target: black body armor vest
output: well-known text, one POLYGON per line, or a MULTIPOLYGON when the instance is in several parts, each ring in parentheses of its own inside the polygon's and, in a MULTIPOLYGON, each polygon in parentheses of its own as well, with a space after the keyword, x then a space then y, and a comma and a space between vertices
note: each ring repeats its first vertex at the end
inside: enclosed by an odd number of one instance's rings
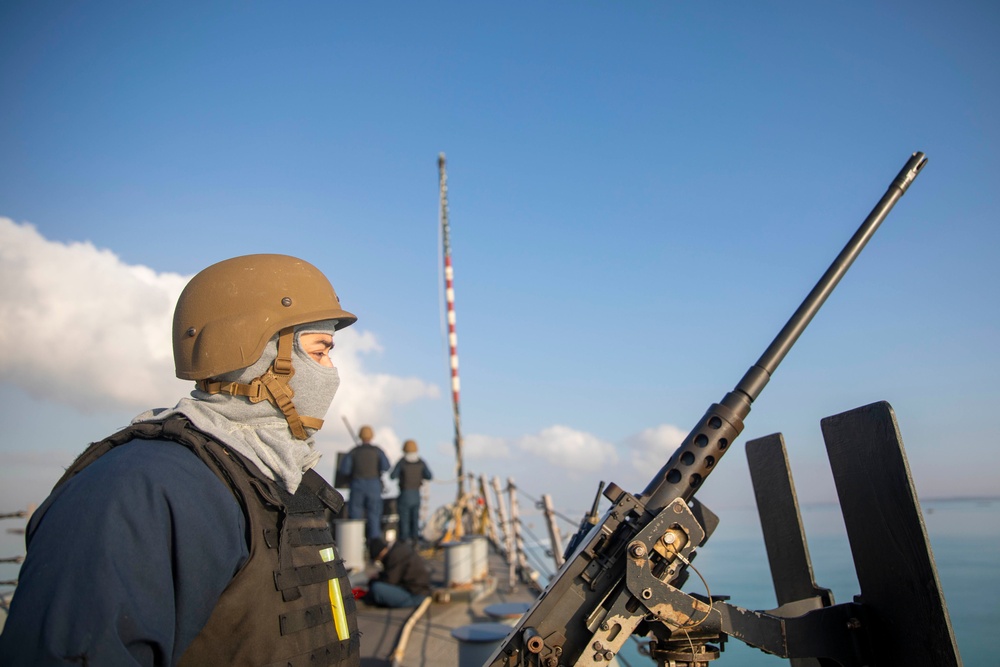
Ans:
POLYGON ((412 462, 404 460, 400 463, 399 476, 399 486, 401 490, 419 490, 424 478, 425 462, 420 458, 418 461, 412 462))
POLYGON ((160 422, 146 422, 133 425, 89 447, 64 474, 57 487, 112 448, 136 440, 172 439, 194 452, 231 491, 243 509, 247 522, 249 558, 222 594, 207 623, 177 663, 182 667, 233 665, 280 667, 360 666, 359 637, 354 599, 343 560, 336 554, 333 536, 325 511, 339 512, 344 499, 314 471, 306 472, 294 496, 260 474, 252 463, 198 430, 184 417, 176 416, 160 422), (334 619, 337 605, 343 612, 338 626, 334 619), (337 583, 341 595, 333 597, 337 583))
POLYGON ((352 450, 351 455, 353 458, 352 479, 378 479, 380 476, 379 463, 380 461, 379 450, 376 446, 368 443, 363 443, 352 450))

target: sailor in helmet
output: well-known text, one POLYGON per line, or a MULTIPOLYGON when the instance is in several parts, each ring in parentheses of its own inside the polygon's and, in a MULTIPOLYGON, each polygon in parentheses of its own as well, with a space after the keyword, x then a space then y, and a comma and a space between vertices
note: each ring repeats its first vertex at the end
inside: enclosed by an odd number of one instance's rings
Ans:
POLYGON ((253 665, 296 664, 359 665, 356 607, 343 563, 337 555, 325 512, 339 512, 344 500, 312 469, 319 457, 312 440, 340 384, 331 356, 335 332, 357 321, 343 308, 327 277, 306 261, 283 255, 250 255, 220 262, 195 275, 181 294, 174 313, 173 341, 176 376, 196 383, 194 391, 172 408, 144 412, 126 429, 90 446, 70 467, 28 524, 26 557, 0 644, 3 665, 253 665))
POLYGON ((396 464, 390 474, 390 478, 398 480, 400 491, 398 506, 400 521, 399 539, 403 542, 409 542, 414 547, 418 547, 419 529, 419 519, 421 500, 420 491, 422 482, 432 480, 432 474, 429 467, 423 459, 419 456, 417 444, 413 439, 405 441, 403 447, 404 455, 396 464))
POLYGON ((366 538, 382 537, 383 490, 382 475, 388 472, 390 465, 387 457, 381 447, 371 442, 374 434, 371 426, 365 425, 360 428, 358 435, 360 442, 343 457, 340 464, 339 474, 350 481, 348 504, 348 515, 350 519, 366 519, 366 538))

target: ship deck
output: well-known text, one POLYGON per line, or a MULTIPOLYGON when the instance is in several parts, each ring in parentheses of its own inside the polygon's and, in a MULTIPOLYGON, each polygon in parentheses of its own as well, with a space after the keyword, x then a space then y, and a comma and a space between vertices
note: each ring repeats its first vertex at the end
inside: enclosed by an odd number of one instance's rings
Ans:
MULTIPOLYGON (((447 665, 459 665, 459 641, 451 634, 455 630, 472 624, 501 622, 485 610, 496 611, 498 604, 522 603, 525 608, 537 598, 532 587, 518 580, 511 588, 506 561, 491 546, 488 557, 488 574, 485 579, 463 587, 448 587, 446 580, 444 551, 440 549, 421 550, 430 572, 434 594, 425 607, 392 609, 375 607, 358 600, 358 618, 362 667, 413 667, 447 665)), ((369 573, 359 574, 359 586, 366 577, 369 573)))

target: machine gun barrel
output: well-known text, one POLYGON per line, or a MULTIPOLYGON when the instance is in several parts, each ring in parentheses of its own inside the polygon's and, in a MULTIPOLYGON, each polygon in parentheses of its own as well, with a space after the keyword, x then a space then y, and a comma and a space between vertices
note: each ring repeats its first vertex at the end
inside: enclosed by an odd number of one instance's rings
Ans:
POLYGON ((733 390, 724 397, 720 404, 713 404, 702 419, 642 493, 646 509, 655 512, 678 497, 689 501, 743 427, 743 421, 750 412, 752 402, 757 398, 776 369, 898 200, 906 191, 928 160, 922 152, 915 152, 893 181, 881 199, 757 362, 746 373, 733 390))
POLYGON ((903 195, 927 161, 923 153, 918 152, 913 154, 896 177, 882 198, 869 215, 757 362, 740 381, 736 388, 752 402, 759 394, 771 375, 823 304, 898 200, 903 195))
MULTIPOLYGON (((648 552, 637 536, 664 523, 656 517, 670 504, 674 512, 684 513, 698 488, 743 428, 743 419, 777 367, 899 198, 903 195, 927 161, 923 153, 914 153, 868 217, 755 365, 749 369, 734 389, 708 411, 641 494, 633 497, 612 483, 604 494, 614 503, 602 521, 585 535, 577 534, 578 544, 544 592, 486 663, 494 667, 529 665, 552 667, 559 665, 596 665, 607 659, 612 645, 620 646, 639 624, 648 611, 626 584, 626 552, 639 559, 648 552)), ((682 570, 673 564, 665 573, 656 575, 660 581, 678 581, 682 570)), ((693 529, 685 536, 691 540, 688 548, 700 546, 708 536, 693 529)))

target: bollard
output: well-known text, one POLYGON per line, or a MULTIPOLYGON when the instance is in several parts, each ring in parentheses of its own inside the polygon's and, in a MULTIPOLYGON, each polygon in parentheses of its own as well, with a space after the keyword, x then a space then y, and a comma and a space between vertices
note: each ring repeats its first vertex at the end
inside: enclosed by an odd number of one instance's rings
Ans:
POLYGON ((511 630, 510 626, 500 623, 488 623, 477 623, 459 627, 452 631, 452 635, 458 642, 459 654, 458 667, 482 667, 511 630))
POLYGON ((508 626, 514 626, 517 622, 528 610, 531 606, 532 602, 511 602, 507 603, 497 603, 489 605, 484 608, 484 613, 491 618, 508 626))

